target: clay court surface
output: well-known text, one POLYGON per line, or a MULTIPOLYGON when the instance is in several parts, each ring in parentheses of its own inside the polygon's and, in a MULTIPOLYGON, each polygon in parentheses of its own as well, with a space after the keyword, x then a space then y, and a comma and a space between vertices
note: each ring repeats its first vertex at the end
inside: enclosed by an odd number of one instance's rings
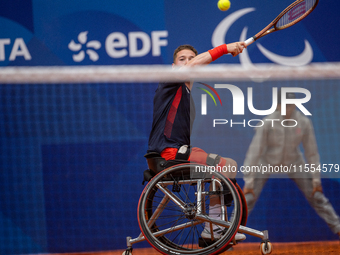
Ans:
MULTIPOLYGON (((300 255, 309 255, 314 254, 319 255, 340 254, 340 241, 321 241, 319 242, 312 242, 290 243, 273 243, 273 250, 272 254, 300 255)), ((222 253, 229 255, 261 255, 259 247, 259 243, 243 243, 245 244, 240 244, 234 247, 233 251, 229 251, 222 253)), ((123 250, 116 250, 118 251, 113 251, 81 253, 73 253, 69 255, 121 255, 123 252, 123 250)), ((133 249, 133 255, 153 255, 160 254, 155 250, 151 248, 147 248, 143 249, 133 249)))

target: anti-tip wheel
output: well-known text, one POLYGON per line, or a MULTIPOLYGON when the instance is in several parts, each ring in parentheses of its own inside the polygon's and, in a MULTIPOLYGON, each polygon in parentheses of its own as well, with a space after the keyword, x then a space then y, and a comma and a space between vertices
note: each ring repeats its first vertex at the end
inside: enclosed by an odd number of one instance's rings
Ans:
POLYGON ((269 254, 273 253, 272 252, 272 246, 271 242, 267 241, 266 242, 262 242, 260 246, 260 250, 262 255, 269 254))

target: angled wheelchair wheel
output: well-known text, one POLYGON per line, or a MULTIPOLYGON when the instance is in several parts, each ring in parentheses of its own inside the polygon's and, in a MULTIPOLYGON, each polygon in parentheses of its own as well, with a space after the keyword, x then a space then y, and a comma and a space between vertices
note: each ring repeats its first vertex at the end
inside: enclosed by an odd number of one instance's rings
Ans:
POLYGON ((242 203, 237 189, 230 179, 226 178, 221 173, 214 173, 213 175, 201 174, 192 174, 202 165, 190 164, 181 164, 166 169, 154 177, 147 185, 142 193, 138 207, 138 219, 140 228, 145 238, 155 249, 164 254, 195 254, 199 255, 208 254, 217 254, 224 250, 233 239, 242 220, 242 203), (212 199, 216 202, 216 197, 221 203, 214 206, 210 213, 209 211, 213 206, 209 206, 212 199))
POLYGON ((236 183, 236 185, 235 185, 238 192, 241 200, 242 209, 241 224, 239 225, 246 226, 247 221, 248 217, 248 212, 247 203, 243 192, 241 187, 236 183))
MULTIPOLYGON (((246 200, 242 190, 240 186, 236 183, 235 186, 239 194, 242 207, 241 221, 240 225, 245 226, 246 226, 248 214, 248 212, 246 200)), ((233 245, 234 244, 228 244, 223 250, 219 251, 221 253, 230 249, 233 245)))

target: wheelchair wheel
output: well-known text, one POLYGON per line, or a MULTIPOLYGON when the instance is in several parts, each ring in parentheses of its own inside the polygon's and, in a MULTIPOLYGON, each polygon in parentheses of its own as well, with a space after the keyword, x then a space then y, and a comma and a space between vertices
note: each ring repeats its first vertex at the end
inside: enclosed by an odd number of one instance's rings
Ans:
POLYGON ((242 209, 241 224, 239 225, 246 226, 248 216, 248 212, 247 203, 243 192, 241 187, 236 183, 236 185, 235 185, 240 197, 242 206, 242 209))
POLYGON ((191 174, 194 170, 202 165, 186 164, 171 167, 161 172, 150 181, 145 188, 141 196, 138 207, 138 219, 140 228, 145 238, 155 249, 164 254, 217 254, 225 249, 236 234, 242 219, 242 203, 236 187, 230 180, 219 173, 214 173, 213 176, 195 176, 191 174), (212 197, 220 199, 219 209, 215 204, 213 212, 209 213, 209 208, 210 202, 212 197), (228 196, 228 206, 224 205, 224 196, 228 196), (212 229, 220 233, 217 235, 211 234, 212 229), (214 211, 220 215, 213 215, 214 211))

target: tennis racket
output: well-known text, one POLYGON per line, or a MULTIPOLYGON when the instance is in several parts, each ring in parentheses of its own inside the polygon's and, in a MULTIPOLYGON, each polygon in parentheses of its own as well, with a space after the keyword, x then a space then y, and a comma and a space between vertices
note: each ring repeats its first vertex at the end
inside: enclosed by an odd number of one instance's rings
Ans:
POLYGON ((247 46, 251 44, 260 38, 264 36, 274 32, 280 30, 290 27, 297 23, 309 15, 316 7, 319 1, 320 0, 297 0, 290 5, 284 10, 269 24, 262 30, 252 37, 246 40, 245 42, 247 46))

